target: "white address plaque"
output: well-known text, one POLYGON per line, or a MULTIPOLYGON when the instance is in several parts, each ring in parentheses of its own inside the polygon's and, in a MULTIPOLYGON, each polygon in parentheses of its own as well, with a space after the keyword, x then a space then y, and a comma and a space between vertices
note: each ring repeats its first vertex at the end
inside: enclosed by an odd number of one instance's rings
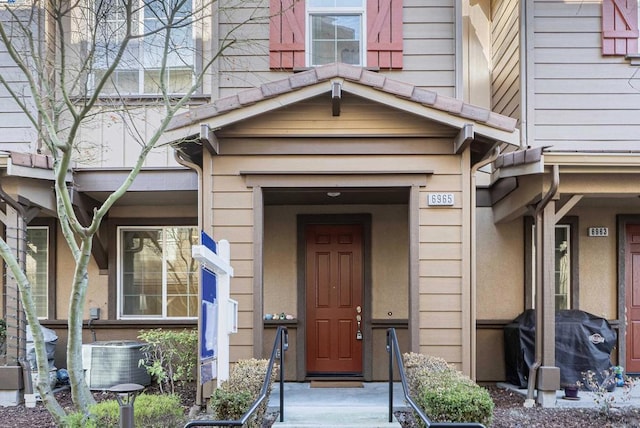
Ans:
POLYGON ((428 206, 454 206, 454 193, 428 193, 428 206))

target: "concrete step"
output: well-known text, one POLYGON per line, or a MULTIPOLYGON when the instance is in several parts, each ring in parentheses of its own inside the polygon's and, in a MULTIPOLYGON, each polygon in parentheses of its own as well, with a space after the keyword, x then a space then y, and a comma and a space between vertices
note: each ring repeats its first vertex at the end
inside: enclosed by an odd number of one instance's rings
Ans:
POLYGON ((323 427, 362 428, 397 428, 401 427, 398 421, 393 416, 393 422, 388 423, 388 408, 364 406, 303 406, 287 407, 285 404, 284 417, 284 422, 280 422, 278 417, 272 427, 293 427, 300 428, 323 427))

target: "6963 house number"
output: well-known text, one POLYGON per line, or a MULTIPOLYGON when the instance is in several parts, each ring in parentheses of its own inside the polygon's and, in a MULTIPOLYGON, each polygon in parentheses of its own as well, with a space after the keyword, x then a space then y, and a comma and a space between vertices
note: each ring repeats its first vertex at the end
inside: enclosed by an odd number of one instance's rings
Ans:
POLYGON ((454 206, 454 193, 428 193, 428 206, 454 206))

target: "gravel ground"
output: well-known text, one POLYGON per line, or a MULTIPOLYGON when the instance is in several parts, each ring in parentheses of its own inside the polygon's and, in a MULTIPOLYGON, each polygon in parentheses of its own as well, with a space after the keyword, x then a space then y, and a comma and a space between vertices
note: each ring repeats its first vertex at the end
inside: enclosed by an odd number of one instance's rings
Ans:
MULTIPOLYGON (((595 409, 575 409, 564 408, 544 409, 539 407, 529 408, 523 408, 524 398, 516 393, 494 387, 487 387, 495 403, 494 419, 491 427, 502 428, 533 427, 531 428, 570 427, 609 427, 613 428, 640 427, 640 409, 630 407, 614 408, 607 414, 602 413, 595 409)), ((7 407, 0 407, 0 427, 4 428, 17 427, 55 427, 51 418, 42 404, 38 403, 35 408, 27 408, 23 406, 7 407)), ((195 400, 195 388, 187 387, 179 392, 186 413, 191 408, 195 400)), ((403 428, 413 428, 418 426, 410 413, 395 413, 403 428)), ((56 393, 56 397, 65 408, 72 408, 70 393, 67 389, 56 393)), ((275 419, 275 415, 271 414, 265 421, 264 427, 268 427, 275 419)), ((101 400, 111 397, 107 394, 96 393, 96 399, 101 400)))

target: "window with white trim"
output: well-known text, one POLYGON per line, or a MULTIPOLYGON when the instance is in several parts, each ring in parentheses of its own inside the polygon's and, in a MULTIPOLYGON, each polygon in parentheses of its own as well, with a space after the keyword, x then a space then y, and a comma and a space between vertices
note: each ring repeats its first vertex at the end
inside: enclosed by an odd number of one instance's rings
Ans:
POLYGON ((28 226, 27 231, 26 260, 26 275, 31 285, 32 295, 36 308, 36 312, 39 319, 47 319, 49 316, 49 270, 50 250, 49 227, 45 226, 28 226))
MULTIPOLYGON (((562 223, 555 225, 555 232, 554 270, 555 286, 554 297, 556 310, 578 309, 577 269, 573 269, 573 265, 577 263, 577 240, 575 235, 577 228, 577 219, 569 218, 562 223)), ((527 263, 528 278, 527 283, 529 307, 535 309, 536 283, 536 268, 535 226, 531 220, 527 241, 527 247, 531 249, 527 263)))
MULTIPOLYGON (((145 37, 129 41, 125 52, 111 78, 103 90, 104 94, 118 94, 122 95, 141 94, 160 94, 161 65, 166 51, 166 64, 164 82, 169 93, 177 94, 186 92, 193 84, 195 60, 192 14, 193 5, 191 0, 164 0, 148 1, 140 0, 132 14, 133 33, 138 35, 149 34, 145 37), (178 8, 169 29, 162 29, 169 21, 168 16, 178 8)), ((123 2, 106 0, 95 0, 95 6, 99 22, 96 32, 96 51, 94 65, 94 83, 101 78, 113 63, 126 32, 127 18, 123 2)))
POLYGON ((196 318, 198 313, 198 265, 191 255, 191 248, 198 243, 198 232, 196 227, 182 226, 172 226, 168 227, 118 227, 118 305, 120 318, 196 318))
POLYGON ((337 62, 355 65, 364 65, 364 46, 366 46, 364 38, 365 18, 365 0, 308 0, 306 9, 308 17, 308 37, 308 66, 317 66, 337 62))

